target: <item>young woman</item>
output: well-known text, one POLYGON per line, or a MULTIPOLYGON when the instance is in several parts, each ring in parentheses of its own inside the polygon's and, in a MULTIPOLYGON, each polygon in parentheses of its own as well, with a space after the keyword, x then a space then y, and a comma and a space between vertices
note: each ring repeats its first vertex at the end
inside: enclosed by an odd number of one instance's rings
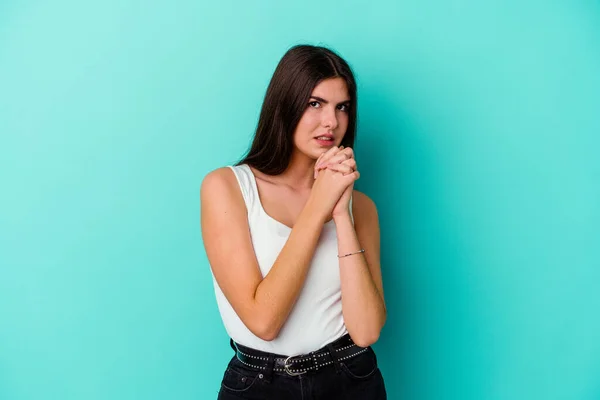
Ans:
POLYGON ((352 188, 359 175, 352 148, 355 137, 357 106, 356 85, 351 69, 341 57, 327 48, 303 45, 291 48, 279 62, 266 93, 253 143, 247 156, 237 165, 214 170, 204 178, 201 189, 201 224, 204 244, 211 267, 218 306, 234 352, 223 378, 218 399, 316 399, 377 400, 386 398, 385 386, 371 345, 376 342, 386 318, 380 263, 380 244, 377 211, 372 199, 352 188))

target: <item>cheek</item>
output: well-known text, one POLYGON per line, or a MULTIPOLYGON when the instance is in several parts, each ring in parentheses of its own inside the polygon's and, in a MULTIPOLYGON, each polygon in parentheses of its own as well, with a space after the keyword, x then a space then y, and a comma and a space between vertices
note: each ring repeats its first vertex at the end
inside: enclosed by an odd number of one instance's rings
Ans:
POLYGON ((296 132, 302 134, 312 134, 315 128, 319 126, 319 121, 315 113, 308 112, 304 113, 299 122, 297 127, 296 132))
POLYGON ((302 147, 305 145, 307 137, 311 136, 313 131, 313 124, 312 120, 314 119, 306 112, 301 118, 295 130, 294 135, 294 141, 297 146, 302 147))
POLYGON ((347 128, 349 120, 349 115, 346 113, 342 113, 338 118, 338 127, 340 130, 345 132, 347 128))

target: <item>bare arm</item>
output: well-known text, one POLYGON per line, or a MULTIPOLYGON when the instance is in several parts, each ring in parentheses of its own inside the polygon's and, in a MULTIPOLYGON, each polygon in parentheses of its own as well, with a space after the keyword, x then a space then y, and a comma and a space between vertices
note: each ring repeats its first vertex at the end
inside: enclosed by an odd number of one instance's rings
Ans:
MULTIPOLYGON (((204 244, 209 261, 216 280, 225 296, 248 329, 263 340, 272 340, 277 337, 280 330, 287 319, 304 283, 327 213, 327 205, 323 206, 324 196, 313 196, 314 188, 306 205, 297 220, 286 243, 268 274, 263 278, 261 274, 251 241, 246 207, 233 172, 228 168, 222 168, 209 173, 203 181, 201 189, 201 227, 204 244)), ((332 208, 336 201, 334 192, 329 202, 332 208)), ((323 181, 322 188, 331 183, 323 181)), ((344 180, 344 184, 349 179, 337 177, 344 180)))
POLYGON ((351 253, 363 248, 366 252, 340 258, 339 263, 342 292, 342 304, 344 319, 348 330, 355 343, 362 347, 367 347, 377 341, 381 330, 386 320, 386 313, 380 264, 380 235, 377 211, 375 205, 371 199, 361 192, 354 191, 353 198, 353 213, 355 224, 353 225, 349 213, 335 218, 338 241, 338 249, 340 255, 351 253))

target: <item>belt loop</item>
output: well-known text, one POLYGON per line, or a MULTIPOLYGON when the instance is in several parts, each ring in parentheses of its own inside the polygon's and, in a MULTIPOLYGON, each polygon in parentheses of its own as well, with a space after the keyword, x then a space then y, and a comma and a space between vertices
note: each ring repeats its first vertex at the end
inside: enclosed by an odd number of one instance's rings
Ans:
POLYGON ((233 349, 236 354, 237 354, 238 350, 232 338, 230 338, 230 345, 232 349, 233 349))
POLYGON ((328 350, 333 361, 336 373, 338 373, 342 370, 341 369, 340 363, 337 357, 336 352, 331 343, 330 343, 326 345, 327 349, 328 350))
POLYGON ((273 353, 269 353, 267 362, 266 366, 266 370, 264 374, 264 381, 268 383, 272 382, 271 381, 274 369, 274 355, 273 353))

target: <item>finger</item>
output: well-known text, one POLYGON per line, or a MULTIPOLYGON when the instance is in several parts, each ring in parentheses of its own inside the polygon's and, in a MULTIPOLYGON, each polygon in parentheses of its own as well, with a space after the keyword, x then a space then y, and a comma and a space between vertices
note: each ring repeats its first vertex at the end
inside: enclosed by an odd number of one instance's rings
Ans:
MULTIPOLYGON (((318 171, 317 166, 321 164, 320 163, 321 161, 328 152, 329 151, 324 151, 319 157, 315 163, 314 168, 314 179, 316 179, 318 175, 318 171)), ((332 149, 328 150, 331 151, 331 150, 332 149)))
POLYGON ((354 158, 354 153, 352 148, 340 146, 337 152, 331 152, 331 149, 323 155, 323 156, 315 165, 315 170, 318 171, 326 168, 330 165, 340 163, 348 159, 354 158))
POLYGON ((355 159, 351 158, 352 159, 347 159, 340 164, 349 166, 353 169, 356 169, 357 164, 355 159))
POLYGON ((318 165, 319 162, 322 158, 324 153, 322 154, 318 157, 318 158, 315 163, 315 165, 318 165))
POLYGON ((324 153, 322 154, 321 154, 315 163, 314 169, 313 172, 313 178, 316 179, 318 174, 317 175, 318 169, 317 171, 317 166, 322 158, 324 153))
POLYGON ((342 173, 343 175, 347 175, 353 173, 355 170, 351 167, 347 165, 341 164, 336 164, 327 168, 327 169, 338 172, 342 173))
POLYGON ((340 178, 344 181, 347 186, 353 185, 359 178, 360 177, 360 173, 358 171, 354 171, 349 174, 343 175, 340 178))
POLYGON ((327 162, 327 160, 339 152, 340 150, 337 146, 333 146, 333 147, 323 154, 320 161, 316 164, 316 168, 319 168, 327 162))
POLYGON ((341 151, 336 154, 336 156, 346 155, 347 159, 351 159, 355 158, 353 149, 349 147, 346 147, 341 151))
POLYGON ((347 147, 343 149, 343 152, 349 156, 349 158, 354 158, 354 152, 352 148, 348 147, 347 147))
POLYGON ((348 174, 344 175, 344 178, 350 179, 353 181, 357 180, 360 178, 360 174, 359 171, 355 170, 348 174))
POLYGON ((341 154, 345 154, 349 157, 347 158, 354 158, 354 153, 353 148, 340 146, 337 155, 341 154))
POLYGON ((321 159, 319 164, 323 164, 329 159, 337 154, 340 150, 338 147, 335 146, 331 148, 331 149, 324 153, 322 158, 321 159))
POLYGON ((344 174, 345 175, 346 175, 356 170, 356 161, 353 159, 349 159, 339 163, 335 163, 329 164, 324 168, 322 169, 330 169, 335 171, 342 172, 338 167, 339 166, 343 166, 344 174))
POLYGON ((325 155, 326 153, 327 155, 327 151, 326 151, 322 153, 318 158, 315 163, 315 166, 318 165, 325 155))
POLYGON ((326 160, 322 160, 321 164, 325 166, 329 166, 334 164, 338 164, 350 159, 349 155, 346 153, 340 152, 326 160))

